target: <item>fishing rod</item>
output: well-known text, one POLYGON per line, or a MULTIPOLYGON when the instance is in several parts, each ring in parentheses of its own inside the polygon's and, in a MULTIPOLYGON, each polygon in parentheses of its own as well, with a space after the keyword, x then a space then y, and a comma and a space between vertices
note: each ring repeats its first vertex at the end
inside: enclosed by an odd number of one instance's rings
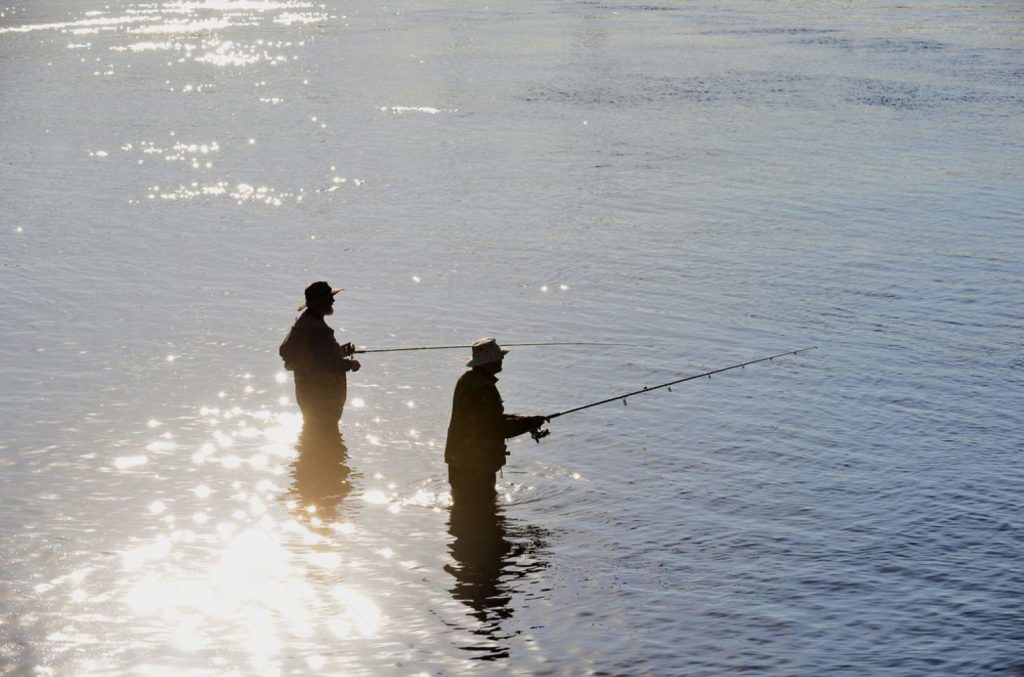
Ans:
MULTIPOLYGON (((671 386, 704 377, 710 378, 712 375, 736 369, 786 356, 793 355, 815 349, 816 345, 798 350, 781 353, 709 371, 653 386, 649 386, 625 394, 612 397, 555 413, 544 417, 546 422, 562 416, 615 401, 621 400, 625 403, 627 398, 666 387, 671 393, 671 386)), ((550 430, 538 428, 530 432, 535 441, 539 443, 540 439, 550 434, 550 430)))
MULTIPOLYGON (((506 343, 500 344, 504 347, 541 346, 609 346, 652 347, 651 345, 619 342, 529 342, 527 343, 506 343)), ((463 345, 448 345, 401 347, 370 349, 358 349, 353 352, 357 354, 391 352, 432 350, 459 349, 473 348, 471 343, 463 345)))

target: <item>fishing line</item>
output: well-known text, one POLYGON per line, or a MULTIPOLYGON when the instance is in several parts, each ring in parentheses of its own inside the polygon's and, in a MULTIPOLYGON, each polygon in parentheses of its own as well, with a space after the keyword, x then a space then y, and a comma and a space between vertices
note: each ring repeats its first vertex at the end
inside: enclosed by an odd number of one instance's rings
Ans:
MULTIPOLYGON (((546 346, 622 346, 651 348, 651 345, 619 342, 529 342, 525 343, 502 343, 501 347, 546 346)), ((353 352, 356 354, 411 351, 461 349, 473 348, 472 344, 464 345, 448 345, 426 346, 400 347, 368 349, 358 349, 353 352)))

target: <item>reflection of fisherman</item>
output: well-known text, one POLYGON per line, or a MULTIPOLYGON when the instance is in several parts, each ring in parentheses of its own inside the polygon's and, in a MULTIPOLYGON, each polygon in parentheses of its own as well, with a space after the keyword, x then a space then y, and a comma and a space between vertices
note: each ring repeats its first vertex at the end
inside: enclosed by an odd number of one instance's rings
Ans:
POLYGON ((471 646, 476 660, 492 660, 508 657, 510 650, 502 631, 502 623, 514 615, 511 603, 512 591, 509 583, 514 574, 521 576, 522 572, 513 571, 512 566, 515 556, 512 545, 506 537, 506 520, 492 502, 468 511, 457 505, 453 508, 448 528, 452 538, 449 548, 453 561, 443 568, 456 578, 451 591, 454 598, 467 606, 479 623, 471 632, 478 638, 471 646))
POLYGON ((547 542, 549 534, 541 528, 507 519, 494 501, 474 505, 454 504, 449 523, 451 561, 443 568, 455 578, 450 591, 454 599, 464 604, 477 622, 470 627, 468 642, 460 642, 460 648, 472 652, 473 659, 488 661, 507 658, 511 651, 509 640, 515 634, 502 627, 514 614, 514 598, 524 589, 518 581, 547 567, 547 542))
POLYGON ((509 350, 499 346, 494 338, 483 338, 472 345, 472 358, 466 363, 471 369, 462 375, 456 385, 445 451, 453 500, 456 504, 481 501, 493 501, 495 494, 495 474, 505 464, 506 448, 504 440, 538 428, 545 422, 544 417, 506 414, 496 384, 496 374, 502 370, 503 357, 509 350))
POLYGON ((294 372, 297 401, 302 412, 305 424, 339 424, 347 393, 346 372, 359 370, 361 363, 348 357, 356 350, 352 343, 339 344, 334 337, 334 331, 325 323, 324 316, 333 314, 334 297, 341 289, 333 288, 325 281, 316 281, 305 289, 305 300, 297 309, 305 311, 296 320, 279 351, 285 363, 285 368, 294 372))
POLYGON ((297 454, 291 469, 293 484, 290 497, 298 499, 295 512, 304 519, 318 519, 322 524, 337 520, 338 506, 352 490, 350 469, 347 464, 348 451, 340 432, 336 429, 303 426, 296 448, 297 454))

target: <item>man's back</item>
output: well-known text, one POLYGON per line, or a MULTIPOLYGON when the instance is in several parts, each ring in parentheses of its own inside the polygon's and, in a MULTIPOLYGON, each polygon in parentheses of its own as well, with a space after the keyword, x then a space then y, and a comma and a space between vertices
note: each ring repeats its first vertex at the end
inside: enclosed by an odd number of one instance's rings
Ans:
POLYGON ((451 465, 494 471, 504 465, 505 455, 505 428, 503 403, 496 386, 496 377, 477 369, 469 369, 458 380, 453 396, 452 411, 445 448, 445 462, 451 465))

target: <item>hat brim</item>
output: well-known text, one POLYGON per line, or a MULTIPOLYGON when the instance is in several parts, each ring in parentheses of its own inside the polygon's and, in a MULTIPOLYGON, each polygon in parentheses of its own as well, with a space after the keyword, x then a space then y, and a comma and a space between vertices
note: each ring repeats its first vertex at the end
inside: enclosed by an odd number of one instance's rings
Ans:
MULTIPOLYGON (((335 296, 340 292, 345 290, 342 288, 332 288, 330 296, 335 296)), ((303 302, 298 305, 297 309, 300 311, 304 310, 307 306, 308 302, 304 300, 303 302)), ((313 300, 320 298, 327 295, 323 295, 314 298, 313 300)))
POLYGON ((496 356, 494 355, 490 355, 477 358, 472 358, 466 362, 466 367, 475 367, 499 361, 511 350, 507 348, 500 348, 500 355, 496 356))

